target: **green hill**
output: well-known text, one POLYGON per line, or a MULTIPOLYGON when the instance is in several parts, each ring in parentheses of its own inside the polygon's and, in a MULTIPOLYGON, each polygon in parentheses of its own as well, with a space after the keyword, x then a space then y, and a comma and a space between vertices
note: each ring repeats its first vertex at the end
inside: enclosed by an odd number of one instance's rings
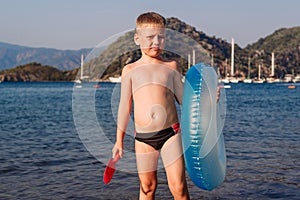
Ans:
POLYGON ((0 81, 11 82, 35 82, 56 81, 71 81, 75 80, 75 77, 77 73, 78 69, 69 71, 62 71, 50 66, 44 66, 38 63, 29 63, 29 64, 18 66, 12 69, 5 70, 0 72, 0 81))
POLYGON ((253 44, 249 45, 244 49, 246 50, 263 50, 267 52, 272 52, 279 53, 286 52, 292 50, 296 47, 297 49, 300 45, 300 27, 294 27, 292 28, 283 28, 276 31, 272 34, 264 38, 259 39, 258 41, 253 44))
MULTIPOLYGON (((250 45, 243 49, 243 53, 244 65, 245 66, 246 57, 250 56, 254 67, 254 71, 257 70, 256 67, 259 63, 263 63, 263 74, 267 77, 270 73, 271 55, 273 51, 275 55, 275 77, 282 77, 286 74, 300 74, 300 27, 294 27, 292 28, 283 28, 276 31, 272 34, 264 38, 259 39, 258 41, 250 45)), ((245 68, 244 66, 244 71, 246 71, 245 68)))

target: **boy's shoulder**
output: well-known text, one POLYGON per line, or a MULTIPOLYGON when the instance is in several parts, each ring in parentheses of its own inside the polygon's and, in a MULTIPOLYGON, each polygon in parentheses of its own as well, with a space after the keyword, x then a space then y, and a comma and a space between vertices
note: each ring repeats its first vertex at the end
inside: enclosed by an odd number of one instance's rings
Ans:
POLYGON ((126 75, 131 71, 138 66, 138 63, 136 62, 132 62, 134 63, 130 63, 124 66, 122 70, 122 76, 125 76, 126 75))
POLYGON ((172 68, 176 69, 177 67, 177 62, 174 60, 167 60, 169 61, 164 61, 163 64, 165 64, 172 68))
POLYGON ((130 63, 124 66, 123 69, 123 73, 124 71, 127 72, 133 69, 137 66, 138 66, 138 63, 136 62, 132 62, 134 63, 130 63))
POLYGON ((166 60, 162 61, 162 64, 167 66, 171 69, 176 71, 180 70, 178 68, 177 61, 173 60, 166 60))

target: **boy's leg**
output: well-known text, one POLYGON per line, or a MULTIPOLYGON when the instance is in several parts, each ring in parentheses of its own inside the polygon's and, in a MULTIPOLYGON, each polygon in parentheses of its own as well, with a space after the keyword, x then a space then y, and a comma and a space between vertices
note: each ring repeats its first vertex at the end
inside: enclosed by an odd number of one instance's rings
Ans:
POLYGON ((185 173, 185 167, 183 154, 182 145, 181 134, 176 134, 176 135, 170 138, 164 145, 161 151, 161 154, 162 158, 165 168, 167 176, 169 188, 175 200, 178 199, 189 199, 189 194, 187 186, 186 178, 185 173))
POLYGON ((142 142, 136 140, 135 143, 136 158, 138 173, 140 181, 140 199, 154 199, 155 195, 155 191, 157 187, 157 168, 158 162, 159 152, 149 145, 142 142))

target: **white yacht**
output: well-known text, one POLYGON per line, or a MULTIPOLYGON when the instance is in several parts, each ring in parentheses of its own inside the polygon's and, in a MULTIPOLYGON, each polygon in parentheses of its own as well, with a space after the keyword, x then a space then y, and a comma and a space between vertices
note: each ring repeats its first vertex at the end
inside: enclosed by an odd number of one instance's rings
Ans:
POLYGON ((295 83, 300 83, 300 74, 299 74, 295 77, 294 77, 292 81, 295 83))
POLYGON ((110 82, 115 83, 120 83, 121 81, 121 76, 119 77, 109 77, 110 82))
POLYGON ((242 81, 245 83, 252 83, 252 79, 248 78, 247 78, 242 81))

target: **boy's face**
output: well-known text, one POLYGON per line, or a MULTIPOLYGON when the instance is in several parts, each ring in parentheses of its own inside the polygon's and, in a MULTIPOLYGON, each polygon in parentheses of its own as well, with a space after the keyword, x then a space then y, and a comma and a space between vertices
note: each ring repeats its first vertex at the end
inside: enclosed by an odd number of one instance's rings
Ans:
POLYGON ((164 48, 165 42, 165 32, 164 28, 153 25, 148 25, 150 26, 145 26, 137 28, 136 33, 134 38, 137 45, 140 45, 141 51, 145 54, 149 56, 154 58, 158 57, 164 48))

